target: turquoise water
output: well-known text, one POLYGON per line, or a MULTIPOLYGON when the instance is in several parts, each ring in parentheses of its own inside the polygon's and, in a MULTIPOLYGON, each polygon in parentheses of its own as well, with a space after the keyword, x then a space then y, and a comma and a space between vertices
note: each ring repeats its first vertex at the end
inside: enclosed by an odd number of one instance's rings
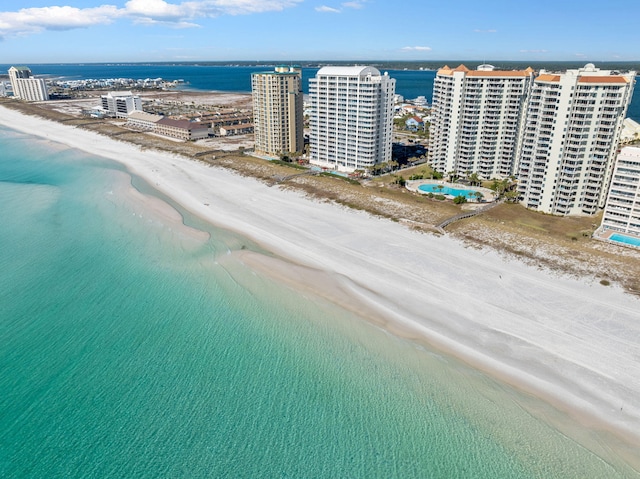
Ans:
POLYGON ((448 195, 454 196, 454 197, 462 195, 468 198, 475 198, 473 195, 477 190, 470 189, 454 188, 442 185, 434 184, 423 184, 418 187, 419 190, 423 192, 430 193, 448 195), (442 188, 438 188, 438 186, 442 186, 442 188))
POLYGON ((637 247, 640 247, 640 238, 638 238, 630 236, 617 233, 613 234, 609 237, 610 240, 630 245, 637 247))
MULTIPOLYGON (((455 361, 393 336, 323 301, 297 293, 247 269, 236 257, 238 250, 262 252, 248 240, 209 226, 181 211, 182 217, 144 182, 129 177, 117 164, 0 128, 0 392, 0 478, 117 478, 278 477, 301 478, 414 478, 418 477, 537 478, 635 477, 633 472, 614 457, 604 460, 536 417, 562 417, 530 397, 520 395, 455 361)), ((610 448, 604 436, 585 430, 582 435, 610 448)))

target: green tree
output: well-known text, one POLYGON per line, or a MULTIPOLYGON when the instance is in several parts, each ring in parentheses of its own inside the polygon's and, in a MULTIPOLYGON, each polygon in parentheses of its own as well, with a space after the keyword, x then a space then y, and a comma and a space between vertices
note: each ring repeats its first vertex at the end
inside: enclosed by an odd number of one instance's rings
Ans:
POLYGON ((519 192, 515 189, 511 189, 507 191, 504 194, 506 201, 514 203, 518 201, 519 197, 519 192))
POLYGON ((474 172, 467 176, 470 185, 475 186, 480 185, 481 183, 477 173, 474 172))
POLYGON ((456 204, 462 204, 467 202, 467 201, 466 197, 462 195, 459 195, 455 197, 453 201, 456 204))

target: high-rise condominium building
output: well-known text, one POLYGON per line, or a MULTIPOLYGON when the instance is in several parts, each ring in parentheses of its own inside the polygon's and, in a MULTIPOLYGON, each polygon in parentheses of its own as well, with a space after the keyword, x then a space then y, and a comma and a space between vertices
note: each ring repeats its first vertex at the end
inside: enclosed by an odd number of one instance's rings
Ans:
POLYGON ((617 158, 609 190, 602 222, 601 228, 605 230, 612 230, 635 235, 640 237, 640 147, 624 147, 617 158))
POLYGON ((303 100, 301 71, 300 67, 278 66, 271 72, 252 73, 252 92, 254 119, 255 151, 257 153, 275 157, 292 153, 303 153, 304 145, 303 116, 303 100))
POLYGON ((22 66, 18 67, 12 66, 8 71, 13 92, 15 98, 27 101, 44 101, 49 100, 49 97, 45 81, 41 79, 33 77, 31 70, 27 67, 22 66))
POLYGON ((351 67, 322 67, 310 82, 311 113, 310 162, 323 167, 348 172, 360 169, 366 169, 378 163, 391 161, 393 124, 393 103, 395 92, 395 81, 386 74, 381 74, 376 68, 363 66, 351 67))
POLYGON ((460 174, 475 173, 482 178, 507 177, 515 173, 518 147, 521 140, 521 126, 524 120, 525 107, 535 72, 530 68, 518 71, 498 71, 491 65, 480 65, 475 71, 461 65, 454 69, 446 66, 439 70, 434 81, 430 141, 429 161, 434 168, 443 173, 454 171, 460 174))
POLYGON ((604 206, 623 120, 633 92, 635 72, 621 74, 617 72, 597 69, 592 63, 582 68, 561 73, 550 73, 542 70, 534 82, 529 102, 522 146, 519 157, 518 190, 525 206, 542 212, 560 215, 581 214, 593 214, 604 206))

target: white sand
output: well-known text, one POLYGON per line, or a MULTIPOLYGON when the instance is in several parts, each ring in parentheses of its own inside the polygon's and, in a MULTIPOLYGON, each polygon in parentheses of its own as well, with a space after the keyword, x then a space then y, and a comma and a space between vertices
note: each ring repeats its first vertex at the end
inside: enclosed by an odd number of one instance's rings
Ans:
POLYGON ((564 277, 514 261, 507 261, 494 252, 467 248, 454 239, 417 233, 401 225, 327 203, 308 200, 297 193, 269 187, 257 181, 186 159, 147 151, 69 126, 29 117, 0 106, 0 124, 119 161, 186 208, 217 225, 239 232, 292 261, 319 271, 301 279, 299 267, 287 269, 285 261, 238 255, 252 266, 281 276, 318 292, 381 322, 394 333, 423 340, 550 402, 584 423, 618 433, 632 443, 640 444, 640 301, 616 287, 564 277))

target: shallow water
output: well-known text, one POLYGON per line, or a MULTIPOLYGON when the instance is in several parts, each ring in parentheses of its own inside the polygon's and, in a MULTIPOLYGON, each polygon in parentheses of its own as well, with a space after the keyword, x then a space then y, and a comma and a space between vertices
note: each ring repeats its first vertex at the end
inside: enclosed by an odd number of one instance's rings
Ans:
POLYGON ((260 250, 248 240, 213 227, 181 211, 181 216, 142 180, 132 179, 118 164, 0 128, 0 356, 0 477, 400 477, 550 478, 635 477, 633 472, 614 458, 604 461, 530 412, 556 413, 451 359, 395 337, 330 304, 275 283, 245 267, 229 253, 241 249, 260 250))

